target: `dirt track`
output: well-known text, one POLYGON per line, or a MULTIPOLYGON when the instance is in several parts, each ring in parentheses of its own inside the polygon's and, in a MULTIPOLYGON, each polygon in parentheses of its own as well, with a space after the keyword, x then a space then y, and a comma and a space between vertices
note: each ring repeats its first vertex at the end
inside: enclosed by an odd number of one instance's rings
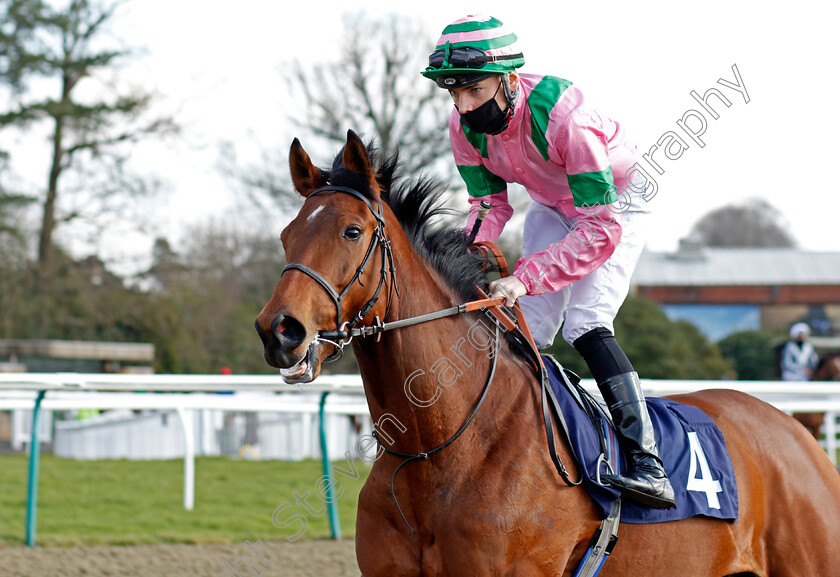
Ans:
MULTIPOLYGON (((355 562, 354 545, 352 540, 339 541, 313 541, 296 543, 276 542, 258 544, 250 553, 247 545, 151 545, 120 547, 111 546, 54 548, 50 547, 0 547, 0 575, 7 577, 231 577, 237 560, 251 560, 261 573, 261 577, 359 577, 359 571, 355 562)), ((260 575, 240 561, 238 575, 244 577, 260 575)))

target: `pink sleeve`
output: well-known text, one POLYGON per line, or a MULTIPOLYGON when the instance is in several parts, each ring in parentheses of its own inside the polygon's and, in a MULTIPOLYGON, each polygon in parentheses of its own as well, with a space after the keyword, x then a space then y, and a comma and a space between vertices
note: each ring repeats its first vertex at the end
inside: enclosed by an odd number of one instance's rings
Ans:
POLYGON ((569 234, 543 251, 518 260, 514 273, 525 285, 529 295, 537 295, 560 290, 569 284, 584 277, 602 265, 613 254, 621 236, 621 224, 607 205, 578 208, 579 215, 569 234))
POLYGON ((489 201, 492 206, 481 225, 478 233, 476 237, 476 241, 481 241, 496 242, 513 213, 513 208, 509 205, 507 191, 482 197, 469 197, 470 208, 469 215, 465 229, 465 233, 469 235, 476 220, 480 203, 482 201, 489 201))
POLYGON ((595 111, 584 109, 577 109, 571 114, 561 130, 562 139, 560 143, 570 190, 573 196, 575 207, 581 207, 614 203, 617 199, 613 173, 608 154, 608 131, 605 125, 605 120, 595 111))
POLYGON ((602 171, 610 166, 608 151, 608 142, 609 136, 606 132, 604 119, 595 111, 587 108, 579 108, 571 113, 566 122, 560 129, 561 140, 560 144, 567 174, 575 174, 602 171))

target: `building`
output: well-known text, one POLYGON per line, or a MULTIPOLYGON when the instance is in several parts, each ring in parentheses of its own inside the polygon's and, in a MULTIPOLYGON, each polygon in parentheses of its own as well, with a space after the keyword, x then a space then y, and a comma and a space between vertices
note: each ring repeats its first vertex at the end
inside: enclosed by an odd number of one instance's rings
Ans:
POLYGON ((110 373, 126 372, 137 373, 153 373, 154 353, 154 345, 147 343, 128 343, 87 341, 4 339, 0 339, 0 370, 38 372, 65 372, 110 373))
MULTIPOLYGON (((0 372, 33 372, 128 373, 153 374, 154 345, 147 343, 126 343, 91 341, 0 339, 0 372)), ((22 451, 30 435, 31 410, 16 410, 10 412, 0 411, 0 453, 10 450, 22 451)), ((50 442, 53 438, 53 414, 46 410, 41 420, 41 442, 50 442)), ((99 411, 90 411, 93 415, 99 411)))
POLYGON ((706 247, 694 241, 683 240, 675 253, 645 251, 641 257, 631 282, 633 293, 659 303, 671 320, 683 319, 693 323, 712 341, 717 341, 732 333, 743 330, 760 330, 786 335, 791 324, 803 320, 811 326, 815 344, 830 346, 838 341, 834 337, 840 334, 840 252, 822 252, 788 248, 760 248, 706 247))

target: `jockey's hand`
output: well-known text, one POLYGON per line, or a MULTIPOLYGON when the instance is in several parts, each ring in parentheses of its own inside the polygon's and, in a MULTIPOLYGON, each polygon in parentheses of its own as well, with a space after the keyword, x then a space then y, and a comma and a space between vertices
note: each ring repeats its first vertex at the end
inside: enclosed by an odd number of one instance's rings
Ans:
POLYGON ((491 298, 498 300, 504 299, 506 306, 510 307, 514 306, 516 299, 527 294, 527 289, 520 279, 514 275, 510 275, 494 281, 490 283, 489 288, 491 298))

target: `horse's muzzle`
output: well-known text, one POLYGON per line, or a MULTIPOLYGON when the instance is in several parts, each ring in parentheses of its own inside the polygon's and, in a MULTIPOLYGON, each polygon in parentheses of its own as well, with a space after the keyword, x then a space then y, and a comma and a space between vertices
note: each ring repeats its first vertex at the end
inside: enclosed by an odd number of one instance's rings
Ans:
POLYGON ((271 322, 269 332, 263 330, 259 317, 255 323, 255 327, 264 345, 264 358, 270 366, 280 369, 286 369, 295 365, 301 360, 301 356, 305 356, 307 351, 300 352, 300 347, 305 344, 306 330, 302 324, 290 315, 278 314, 271 322))

